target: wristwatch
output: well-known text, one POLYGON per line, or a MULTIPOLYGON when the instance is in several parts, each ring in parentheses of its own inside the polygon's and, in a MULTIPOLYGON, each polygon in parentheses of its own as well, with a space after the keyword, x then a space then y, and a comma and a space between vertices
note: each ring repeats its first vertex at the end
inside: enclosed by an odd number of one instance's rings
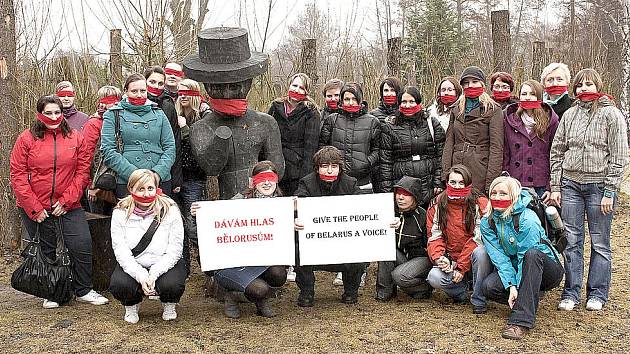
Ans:
POLYGON ((603 196, 609 198, 614 198, 615 194, 615 192, 613 191, 608 190, 604 190, 603 196))

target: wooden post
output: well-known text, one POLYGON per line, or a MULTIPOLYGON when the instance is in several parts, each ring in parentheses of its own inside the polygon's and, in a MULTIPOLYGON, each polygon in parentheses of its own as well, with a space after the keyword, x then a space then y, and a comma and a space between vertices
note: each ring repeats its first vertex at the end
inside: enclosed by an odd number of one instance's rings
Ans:
POLYGON ((402 41, 401 37, 395 37, 387 39, 387 63, 388 75, 398 77, 400 76, 401 58, 401 53, 402 41))
POLYGON ((509 11, 507 10, 491 11, 492 36, 493 44, 493 62, 494 72, 499 71, 511 72, 512 67, 511 52, 510 26, 509 19, 509 11))
POLYGON ((111 275, 116 265, 116 259, 112 248, 111 235, 111 217, 103 215, 88 213, 85 214, 90 230, 92 242, 92 264, 93 270, 92 274, 93 288, 99 291, 106 291, 109 287, 111 275))
POLYGON ((122 38, 121 29, 112 29, 110 32, 110 70, 111 72, 110 83, 115 86, 119 86, 123 83, 122 70, 122 38))
POLYGON ((300 72, 307 74, 312 81, 313 84, 316 84, 318 79, 317 70, 317 48, 316 43, 317 39, 312 38, 302 40, 302 47, 300 67, 300 72))
POLYGON ((616 99, 620 99, 624 83, 623 66, 624 62, 623 57, 623 45, 621 45, 617 42, 608 42, 606 62, 606 70, 604 73, 604 81, 607 87, 607 93, 613 95, 616 99))
POLYGON ((548 52, 545 47, 545 41, 536 41, 533 43, 532 60, 532 66, 531 77, 535 78, 539 77, 541 73, 543 68, 547 65, 547 58, 548 52))
POLYGON ((15 23, 14 0, 0 0, 0 16, 3 20, 0 25, 0 43, 4 44, 0 48, 0 106, 3 110, 3 128, 0 134, 0 224, 2 228, 0 235, 0 248, 17 248, 20 244, 20 232, 21 224, 15 204, 14 194, 10 185, 10 171, 9 160, 12 149, 21 127, 16 105, 17 98, 15 94, 17 69, 16 64, 16 36, 15 23))

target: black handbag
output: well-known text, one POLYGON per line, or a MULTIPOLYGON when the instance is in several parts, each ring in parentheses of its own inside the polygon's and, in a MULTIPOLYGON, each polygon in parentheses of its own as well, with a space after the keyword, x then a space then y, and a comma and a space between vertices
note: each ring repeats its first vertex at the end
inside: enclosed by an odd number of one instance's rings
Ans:
POLYGON ((51 260, 43 254, 40 244, 40 239, 39 224, 33 240, 23 240, 28 243, 21 255, 24 259, 22 264, 13 272, 11 279, 11 286, 17 290, 32 295, 62 304, 70 301, 73 295, 71 263, 68 251, 63 241, 63 232, 60 220, 54 220, 56 233, 61 243, 61 251, 56 260, 51 260))
MULTIPOLYGON (((96 168, 94 179, 93 187, 103 190, 112 191, 116 191, 117 179, 117 173, 110 167, 105 164, 101 155, 96 168)), ((119 153, 123 154, 123 144, 120 129, 120 114, 118 110, 114 110, 115 122, 115 132, 116 148, 119 153)))

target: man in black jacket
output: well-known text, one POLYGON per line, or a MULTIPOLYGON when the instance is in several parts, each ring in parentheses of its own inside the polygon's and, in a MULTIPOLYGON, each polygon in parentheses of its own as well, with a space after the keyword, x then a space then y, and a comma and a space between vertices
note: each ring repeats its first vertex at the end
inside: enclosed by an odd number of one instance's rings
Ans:
MULTIPOLYGON (((360 190, 357 186, 356 179, 343 173, 342 163, 343 161, 341 152, 337 148, 330 146, 325 146, 314 155, 313 159, 315 171, 301 179, 296 193, 297 197, 308 197, 331 196, 360 194, 360 190)), ((346 263, 348 264, 298 266, 295 268, 297 285, 301 289, 297 302, 298 306, 305 307, 312 307, 314 300, 315 270, 322 270, 332 272, 342 272, 344 283, 344 292, 340 301, 347 304, 354 304, 358 302, 358 291, 362 273, 365 268, 366 263, 346 263)), ((296 230, 303 230, 303 225, 296 221, 296 230)))

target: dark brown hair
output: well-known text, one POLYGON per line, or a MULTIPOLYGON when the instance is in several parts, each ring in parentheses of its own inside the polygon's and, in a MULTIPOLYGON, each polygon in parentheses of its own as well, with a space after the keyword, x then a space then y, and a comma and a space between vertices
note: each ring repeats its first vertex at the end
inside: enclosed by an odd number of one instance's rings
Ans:
MULTIPOLYGON (((533 109, 533 116, 535 123, 533 129, 537 137, 542 140, 544 135, 549 127, 550 119, 550 111, 547 111, 544 107, 533 109)), ((524 85, 529 86, 534 92, 537 99, 541 101, 543 100, 543 93, 544 89, 542 85, 538 81, 532 80, 526 80, 521 86, 521 90, 524 85)), ((517 117, 520 119, 524 111, 520 106, 516 112, 517 117)), ((520 100, 520 89, 518 95, 520 100)))
POLYGON ((395 77, 387 77, 380 83, 379 88, 379 95, 381 102, 383 99, 383 89, 385 84, 386 84, 393 89, 398 97, 399 98, 401 94, 401 89, 402 85, 399 79, 395 77))
POLYGON ((344 82, 338 79, 334 78, 326 82, 324 86, 322 92, 322 94, 325 98, 326 94, 326 91, 337 88, 341 90, 341 89, 344 85, 344 82))
POLYGON ((164 76, 165 79, 167 77, 163 68, 159 66, 151 66, 153 67, 149 67, 144 70, 144 78, 147 79, 148 79, 151 74, 156 73, 160 74, 164 76))
POLYGON ((333 146, 324 146, 313 155, 313 161, 314 171, 317 172, 319 167, 324 164, 338 164, 340 167, 340 174, 343 169, 343 157, 339 149, 333 146))
POLYGON ((493 85, 497 79, 509 85, 511 93, 514 89, 514 81, 512 75, 506 72, 494 72, 490 77, 490 89, 491 91, 493 85))
POLYGON ((129 85, 134 82, 139 81, 146 81, 146 78, 138 73, 132 73, 134 74, 130 74, 126 79, 123 88, 124 91, 127 91, 129 85))
MULTIPOLYGON (((466 197, 464 201, 466 213, 465 216, 465 232, 469 234, 473 233, 475 225, 476 207, 477 200, 480 195, 476 188, 473 188, 470 194, 466 197)), ((436 197, 436 207, 438 214, 438 224, 443 233, 447 227, 447 212, 448 198, 445 190, 436 197)), ((465 186, 468 186, 472 184, 472 174, 465 165, 458 164, 451 167, 448 171, 446 184, 448 184, 448 179, 451 173, 462 175, 465 186)))
MULTIPOLYGON (((403 94, 406 93, 412 96, 417 104, 421 106, 423 98, 421 93, 419 89, 415 86, 405 86, 403 90, 398 93, 398 106, 400 106, 403 94)), ((402 124, 403 118, 403 114, 399 113, 395 116, 393 124, 398 125, 402 124)), ((418 113, 414 116, 418 119, 425 119, 425 111, 423 110, 418 113)))
MULTIPOLYGON (((577 96, 576 92, 578 84, 582 84, 583 80, 588 80, 592 81, 595 85, 598 92, 602 90, 603 86, 603 82, 601 77, 599 73, 595 70, 591 68, 586 68, 579 71, 574 78, 574 80, 571 89, 571 93, 575 96, 577 96)), ((592 101, 591 111, 597 110, 598 106, 598 100, 592 101)))
POLYGON ((438 112, 442 113, 446 113, 446 108, 441 102, 439 98, 440 97, 440 93, 441 85, 446 81, 450 82, 454 87, 456 94, 457 97, 460 97, 463 92, 463 90, 459 82, 455 77, 449 76, 444 78, 443 78, 437 86, 435 96, 435 98, 437 105, 438 112))
MULTIPOLYGON (((278 175, 277 169, 274 163, 268 160, 264 160, 256 163, 252 169, 251 177, 259 173, 270 170, 278 175)), ((252 186, 245 191, 244 196, 246 198, 253 198, 257 186, 252 186)), ((283 194, 281 190, 277 184, 273 196, 282 196, 283 194)))
MULTIPOLYGON (((62 109, 62 104, 58 96, 51 95, 40 97, 37 102, 36 107, 38 113, 43 113, 45 106, 49 104, 54 104, 58 105, 60 112, 62 109)), ((47 128, 45 124, 40 121, 41 120, 36 119, 31 126, 30 129, 31 134, 37 139, 43 139, 45 132, 47 128)), ((64 117, 62 117, 59 127, 61 129, 62 135, 65 138, 69 136, 72 130, 64 117)))

